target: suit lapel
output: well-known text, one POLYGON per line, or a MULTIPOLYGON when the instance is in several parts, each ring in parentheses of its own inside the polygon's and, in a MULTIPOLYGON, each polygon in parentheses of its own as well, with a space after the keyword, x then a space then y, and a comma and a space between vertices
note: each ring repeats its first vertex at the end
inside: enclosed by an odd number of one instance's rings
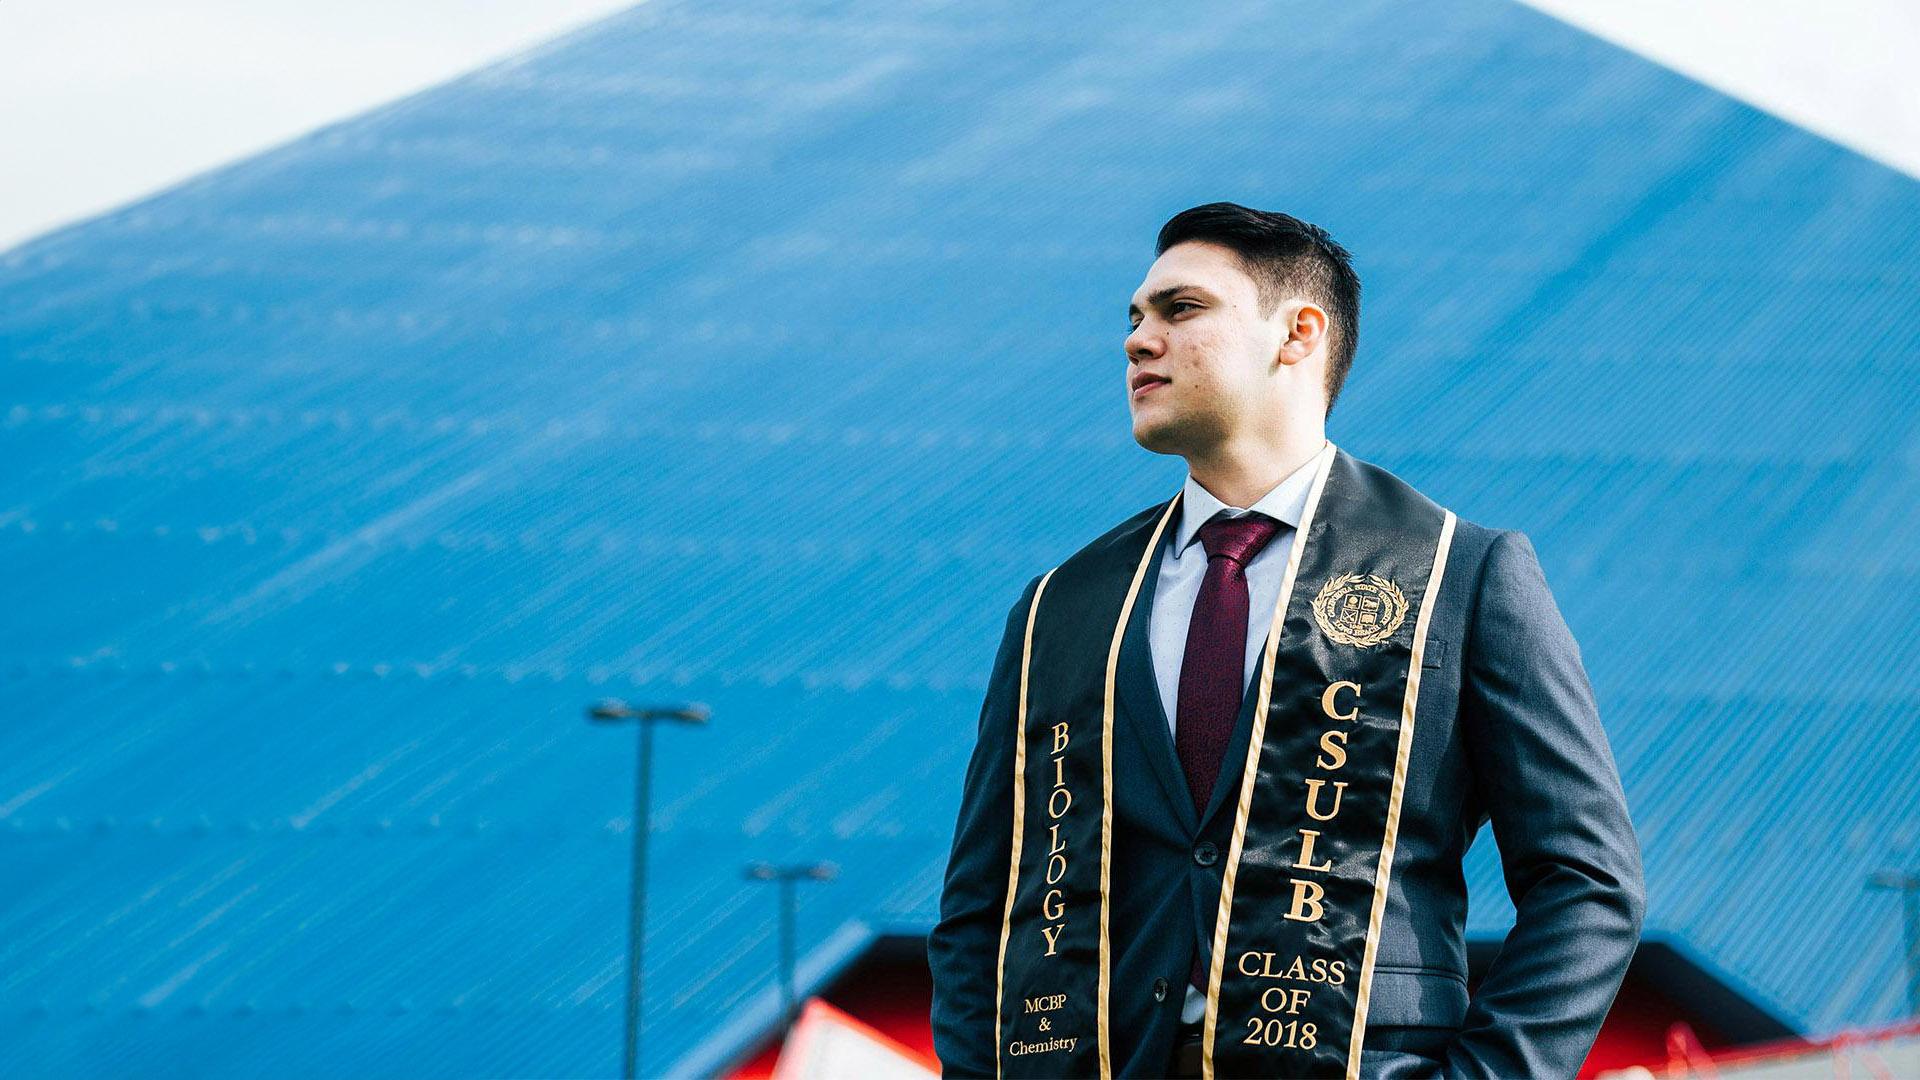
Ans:
POLYGON ((1240 693, 1240 710, 1204 812, 1194 820, 1194 804, 1179 752, 1173 745, 1173 724, 1167 722, 1167 710, 1160 699, 1160 680, 1155 676, 1149 625, 1154 611, 1154 594, 1160 590, 1160 564, 1166 552, 1156 552, 1148 567, 1119 648, 1119 709, 1127 718, 1146 753, 1146 762, 1158 780, 1167 803, 1190 836, 1195 836, 1235 795, 1246 772, 1247 743, 1254 738, 1254 708, 1260 695, 1260 651, 1240 693))
POLYGON ((1150 641, 1150 623, 1161 555, 1157 553, 1145 576, 1123 642, 1117 683, 1121 710, 1132 723, 1167 802, 1189 835, 1197 835, 1203 822, 1211 820, 1227 802, 1228 795, 1237 791, 1244 769, 1260 672, 1256 661, 1243 692, 1239 713, 1214 787, 1202 817, 1196 821, 1191 793, 1181 764, 1155 676, 1150 641))
POLYGON ((1149 627, 1162 554, 1157 552, 1146 573, 1124 638, 1117 681, 1121 710, 1133 727, 1170 810, 1190 836, 1197 825, 1189 790, 1160 697, 1151 654, 1149 627))

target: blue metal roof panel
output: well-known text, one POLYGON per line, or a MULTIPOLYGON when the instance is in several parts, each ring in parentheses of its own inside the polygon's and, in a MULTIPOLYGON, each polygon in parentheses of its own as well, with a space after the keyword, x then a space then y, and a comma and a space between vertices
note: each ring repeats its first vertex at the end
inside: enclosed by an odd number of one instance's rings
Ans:
MULTIPOLYGON (((666 0, 0 255, 0 605, 0 879, 0 1000, 0 1070, 32 1074, 137 1064, 195 1074, 588 1075, 617 1067, 632 735, 589 729, 579 708, 603 694, 708 700, 714 725, 661 737, 649 947, 648 1061, 686 1075, 714 1070, 774 1016, 772 898, 738 874, 748 858, 832 858, 843 879, 801 892, 807 975, 831 972, 876 931, 930 919, 983 682, 1004 614, 1026 579, 1180 483, 1180 466, 1131 444, 1120 389, 1120 309, 1169 213, 1216 197, 1287 209, 1324 224, 1357 254, 1368 298, 1360 356, 1330 433, 1475 521, 1528 531, 1585 654, 1647 852, 1651 929, 1686 942, 1784 1017, 1814 1032, 1900 1015, 1895 905, 1862 881, 1920 848, 1916 511, 1911 396, 1920 331, 1920 192, 1913 181, 1523 7, 1494 2, 1206 7, 1141 37, 1145 8, 1093 26, 1066 10, 779 3, 733 12, 666 0)), ((1511 916, 1488 837, 1472 853, 1473 932, 1497 936, 1511 916)))

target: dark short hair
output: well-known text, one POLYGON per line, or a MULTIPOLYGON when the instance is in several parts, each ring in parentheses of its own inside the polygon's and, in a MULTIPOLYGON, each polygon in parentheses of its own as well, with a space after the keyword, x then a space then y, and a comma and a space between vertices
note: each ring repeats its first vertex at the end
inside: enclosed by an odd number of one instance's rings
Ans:
POLYGON ((1284 213, 1258 210, 1228 202, 1215 202, 1184 210, 1167 221, 1158 234, 1155 256, 1184 241, 1214 242, 1235 252, 1248 275, 1255 281, 1262 316, 1270 316, 1284 300, 1295 295, 1303 296, 1325 309, 1330 323, 1326 385, 1327 408, 1329 412, 1345 381, 1357 347, 1361 283, 1351 264, 1351 255, 1322 228, 1284 213))

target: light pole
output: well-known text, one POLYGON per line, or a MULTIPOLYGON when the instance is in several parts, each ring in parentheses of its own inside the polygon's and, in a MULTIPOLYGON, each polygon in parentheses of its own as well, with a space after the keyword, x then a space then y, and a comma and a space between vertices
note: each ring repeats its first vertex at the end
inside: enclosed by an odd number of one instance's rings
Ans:
POLYGON ((802 880, 829 881, 837 877, 837 867, 829 862, 780 865, 757 861, 745 867, 745 876, 751 880, 775 882, 778 887, 779 919, 779 973, 782 1001, 780 1028, 784 1037, 793 1022, 796 1008, 795 971, 795 884, 802 880))
POLYGON ((1869 878, 1870 888, 1896 890, 1903 893, 1904 932, 1906 951, 1907 994, 1910 1015, 1920 1016, 1920 874, 1891 871, 1878 871, 1869 878))
POLYGON ((619 700, 603 700, 587 709, 590 721, 605 724, 638 721, 639 732, 632 861, 630 881, 625 1033, 623 1076, 629 1080, 639 1076, 643 946, 648 838, 650 831, 650 803, 654 721, 666 720, 691 725, 704 725, 711 715, 706 705, 697 704, 674 706, 635 706, 619 700))

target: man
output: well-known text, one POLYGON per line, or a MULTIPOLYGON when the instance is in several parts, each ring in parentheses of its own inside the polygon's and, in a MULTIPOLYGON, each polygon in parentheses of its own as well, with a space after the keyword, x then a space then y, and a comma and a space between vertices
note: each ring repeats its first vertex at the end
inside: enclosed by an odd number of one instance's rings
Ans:
POLYGON ((1287 215, 1216 202, 1177 214, 1159 233, 1155 261, 1132 299, 1125 351, 1133 436, 1147 450, 1184 457, 1189 476, 1175 497, 1139 512, 1028 584, 1006 621, 967 772, 937 926, 930 939, 935 1047, 949 1076, 1574 1076, 1594 1040, 1636 946, 1645 903, 1638 844, 1581 659, 1525 534, 1463 521, 1395 477, 1327 442, 1324 423, 1356 353, 1360 285, 1345 251, 1319 228, 1287 215), (1490 819, 1518 919, 1475 995, 1466 990, 1464 853, 1490 819))

